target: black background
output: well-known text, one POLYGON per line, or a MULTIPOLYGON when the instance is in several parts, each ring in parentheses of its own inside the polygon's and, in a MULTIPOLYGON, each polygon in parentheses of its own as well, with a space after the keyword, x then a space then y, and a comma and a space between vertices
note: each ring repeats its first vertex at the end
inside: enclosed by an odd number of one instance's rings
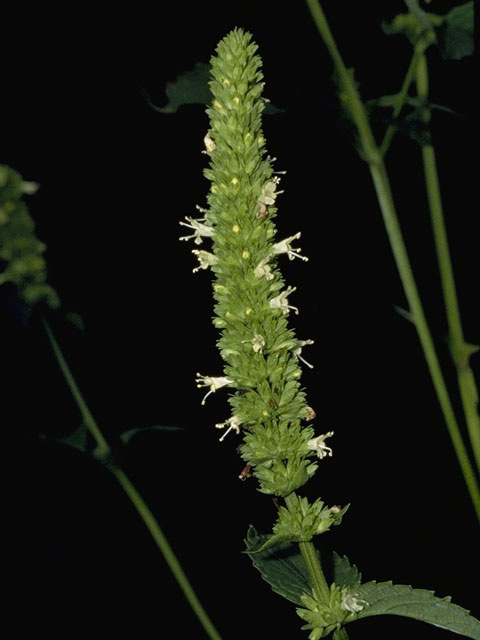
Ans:
MULTIPOLYGON (((221 374, 221 360, 215 349, 209 274, 191 274, 195 261, 188 246, 178 243, 179 221, 205 203, 203 139, 208 123, 202 105, 185 106, 175 115, 158 114, 146 103, 166 104, 165 85, 199 61, 207 62, 218 41, 235 25, 252 31, 264 61, 265 95, 284 112, 264 119, 267 148, 284 176, 277 220, 280 238, 302 231, 301 246, 310 263, 284 263, 285 278, 299 289, 291 300, 302 312, 292 320, 300 337, 316 340, 303 355, 316 366, 302 377, 319 433, 334 429, 334 457, 325 461, 303 493, 331 504, 352 504, 343 524, 317 541, 321 549, 347 554, 367 578, 430 588, 478 614, 478 525, 438 406, 415 331, 393 308, 406 305, 366 164, 357 156, 349 127, 339 116, 330 61, 303 3, 134 3, 123 8, 109 3, 15 5, 2 10, 0 160, 41 186, 28 202, 39 236, 48 246, 49 281, 58 290, 65 310, 80 314, 85 328, 80 331, 57 315, 50 319, 86 399, 105 435, 114 444, 127 429, 156 424, 184 427, 181 431, 137 435, 122 454, 124 467, 152 508, 223 638, 306 637, 291 605, 271 592, 241 550, 249 522, 268 533, 276 515, 272 500, 256 491, 255 481, 239 482, 241 468, 234 435, 220 444, 214 424, 227 418, 226 395, 219 392, 202 408, 194 373, 221 374)), ((110 473, 89 457, 54 440, 77 428, 81 420, 37 319, 2 291, 2 571, 9 596, 2 605, 21 630, 78 637, 90 631, 108 634, 129 631, 140 637, 205 637, 147 532, 110 473)), ((461 112, 462 118, 436 111, 432 124, 466 340, 479 344, 477 200, 473 197, 477 162, 472 89, 473 59, 447 63, 433 48, 429 51, 432 101, 461 112)), ((409 43, 381 33, 381 21, 405 10, 402 2, 383 3, 326 2, 324 6, 348 67, 354 67, 363 97, 370 98, 397 92, 409 62, 409 43)), ((398 135, 387 157, 393 190, 424 304, 449 384, 457 388, 445 341, 446 331, 417 143, 398 135)), ((447 638, 449 633, 400 618, 385 617, 361 622, 350 628, 350 638, 400 637, 447 638)), ((437 1, 431 10, 446 12, 452 4, 437 1)))

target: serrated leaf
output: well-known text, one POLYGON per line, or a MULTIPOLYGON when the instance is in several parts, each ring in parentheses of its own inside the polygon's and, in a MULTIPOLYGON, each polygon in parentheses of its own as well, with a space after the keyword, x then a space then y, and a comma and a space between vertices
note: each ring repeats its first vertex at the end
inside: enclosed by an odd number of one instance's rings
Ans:
POLYGON ((211 101, 212 95, 209 88, 210 70, 210 65, 206 63, 197 62, 192 70, 187 71, 179 75, 174 82, 167 84, 166 91, 168 102, 165 107, 153 107, 158 111, 162 113, 176 113, 179 107, 188 104, 206 104, 211 101))
POLYGON ((450 12, 443 17, 444 21, 445 27, 441 35, 441 42, 440 47, 444 58, 448 59, 457 60, 473 54, 474 50, 474 2, 470 1, 452 9, 450 12))
POLYGON ((143 427, 135 428, 131 429, 120 434, 120 438, 125 446, 133 436, 139 433, 145 432, 158 431, 168 432, 175 431, 181 431, 185 429, 183 427, 175 426, 152 425, 152 426, 143 427))
POLYGON ((360 600, 365 600, 369 604, 356 614, 355 619, 363 618, 376 615, 400 615, 418 620, 476 640, 480 640, 480 622, 461 607, 450 602, 450 597, 440 598, 435 596, 433 591, 418 589, 405 585, 394 585, 390 582, 377 583, 373 581, 360 586, 354 595, 360 600))
MULTIPOLYGON (((272 590, 297 605, 302 606, 301 596, 305 593, 310 593, 311 589, 306 568, 299 550, 298 544, 290 543, 283 543, 274 547, 249 555, 253 564, 259 571, 263 579, 271 586, 272 590)), ((248 553, 263 545, 269 536, 258 534, 254 527, 250 524, 245 541, 248 553)))
MULTIPOLYGON (((206 63, 198 62, 193 69, 182 73, 172 82, 168 83, 165 90, 168 100, 167 104, 163 107, 159 107, 153 104, 145 93, 143 92, 148 104, 155 110, 164 114, 171 114, 176 113, 181 106, 188 104, 199 104, 206 105, 210 103, 212 99, 212 95, 209 87, 210 75, 210 65, 206 63)), ((283 112, 285 110, 274 105, 267 101, 263 114, 269 115, 283 112)))
POLYGON ((341 556, 335 552, 333 552, 333 563, 334 581, 337 586, 342 587, 347 587, 353 590, 355 590, 360 587, 361 581, 361 574, 356 566, 351 564, 349 560, 346 556, 341 556))

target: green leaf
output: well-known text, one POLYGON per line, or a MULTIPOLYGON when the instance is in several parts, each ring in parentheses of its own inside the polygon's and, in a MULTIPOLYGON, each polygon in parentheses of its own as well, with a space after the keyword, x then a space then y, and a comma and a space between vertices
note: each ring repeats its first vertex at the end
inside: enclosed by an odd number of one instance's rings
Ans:
POLYGON ((303 606, 301 595, 311 592, 307 571, 302 557, 299 551, 298 544, 286 543, 280 544, 272 548, 262 550, 255 553, 268 540, 269 536, 258 534, 254 527, 250 525, 245 542, 248 552, 253 564, 259 571, 262 577, 271 587, 273 591, 299 606, 303 606))
POLYGON ((476 640, 480 640, 480 621, 469 615, 468 611, 450 602, 450 597, 440 598, 435 596, 433 591, 418 589, 405 585, 394 585, 390 582, 377 583, 373 581, 362 585, 355 594, 358 599, 365 600, 369 604, 355 615, 355 620, 376 615, 400 615, 422 621, 476 640))
POLYGON ((333 552, 333 561, 334 581, 337 586, 342 587, 347 587, 350 589, 355 590, 360 587, 361 581, 361 574, 356 566, 350 564, 350 562, 346 556, 341 556, 335 552, 333 552))
POLYGON ((169 432, 176 431, 182 431, 185 429, 183 427, 175 426, 151 425, 153 426, 135 428, 131 429, 120 434, 120 438, 122 442, 126 445, 132 437, 138 433, 157 431, 169 432))
POLYGON ((474 4, 472 0, 454 8, 447 14, 443 17, 445 26, 440 35, 440 47, 443 57, 447 59, 458 60, 462 58, 473 54, 474 50, 474 4))
MULTIPOLYGON (((212 99, 212 94, 209 87, 210 75, 210 65, 206 63, 197 62, 193 69, 180 74, 175 81, 168 83, 165 90, 168 100, 167 104, 163 107, 158 107, 151 102, 145 91, 143 91, 145 98, 150 106, 155 110, 164 114, 169 114, 176 113, 180 107, 186 104, 199 104, 206 105, 210 103, 212 99)), ((263 113, 269 115, 284 112, 284 109, 277 107, 267 101, 263 113)))
POLYGON ((166 106, 160 108, 150 104, 154 109, 162 113, 176 113, 179 107, 188 104, 207 104, 211 101, 212 97, 209 87, 210 69, 210 64, 199 62, 194 65, 193 70, 187 71, 179 75, 174 82, 167 84, 166 91, 168 102, 166 106))

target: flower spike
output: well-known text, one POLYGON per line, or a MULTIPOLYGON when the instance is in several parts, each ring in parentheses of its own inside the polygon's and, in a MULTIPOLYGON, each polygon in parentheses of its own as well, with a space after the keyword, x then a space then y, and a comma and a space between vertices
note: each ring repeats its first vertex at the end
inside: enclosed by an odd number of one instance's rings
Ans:
MULTIPOLYGON (((227 386, 232 418, 215 426, 224 429, 221 440, 231 431, 239 432, 241 415, 243 441, 239 449, 248 473, 257 479, 260 492, 279 497, 288 496, 308 481, 318 468, 308 444, 314 437, 314 429, 306 423, 313 417, 300 384, 303 347, 312 342, 297 340, 287 321, 290 312, 298 313, 298 309, 289 303, 289 296, 297 289, 284 282, 276 257, 286 254, 289 259, 307 260, 296 246, 300 233, 281 240, 276 237, 275 217, 281 177, 272 164, 276 161, 266 153, 261 119, 264 108, 262 64, 250 35, 236 28, 220 42, 211 61, 210 90, 213 98, 207 110, 209 125, 204 140, 207 165, 203 173, 210 183, 206 209, 200 208, 199 219, 188 218, 181 224, 192 230, 185 240, 192 239, 197 246, 208 236, 212 242, 210 251, 192 250, 200 263, 194 272, 213 267, 214 323, 220 334, 217 345, 225 365, 220 377, 197 376, 197 386, 207 388, 202 403, 219 388, 227 386)), ((318 442, 318 454, 328 455, 329 449, 318 442)), ((326 530, 326 520, 316 532, 326 530)))

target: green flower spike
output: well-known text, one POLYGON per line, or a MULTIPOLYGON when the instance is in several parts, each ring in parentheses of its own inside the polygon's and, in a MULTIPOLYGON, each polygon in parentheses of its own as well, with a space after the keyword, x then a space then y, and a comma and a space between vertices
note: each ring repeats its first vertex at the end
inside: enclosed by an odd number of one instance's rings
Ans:
MULTIPOLYGON (((333 452, 324 442, 332 433, 316 437, 313 428, 304 424, 316 416, 308 405, 299 382, 301 375, 299 360, 311 367, 301 356, 302 349, 314 341, 297 339, 288 325, 289 312, 299 313, 291 302, 297 287, 285 286, 277 262, 283 258, 307 260, 296 245, 300 237, 300 232, 283 240, 276 239, 275 217, 280 178, 273 170, 271 160, 265 153, 265 141, 261 127, 261 116, 266 102, 262 97, 263 86, 260 60, 250 34, 236 28, 220 42, 211 63, 210 88, 214 97, 207 111, 211 124, 204 139, 204 152, 211 161, 204 174, 211 183, 207 209, 199 208, 203 218, 188 218, 180 224, 191 228, 192 234, 181 239, 192 239, 195 244, 211 242, 211 248, 193 251, 201 265, 193 270, 211 269, 214 277, 213 291, 216 302, 214 324, 222 332, 217 345, 225 363, 223 372, 214 377, 197 375, 197 386, 210 388, 202 401, 221 388, 230 392, 231 417, 215 426, 224 430, 221 441, 232 431, 245 435, 240 451, 249 471, 259 481, 259 490, 267 494, 286 497, 305 483, 317 469, 315 458, 322 459, 333 452)), ((301 507, 290 517, 283 513, 273 538, 288 537, 287 529, 292 529, 292 538, 304 540, 326 529, 339 518, 320 502, 310 505, 302 498, 301 507)))
POLYGON ((24 181, 20 174, 7 166, 0 165, 0 285, 9 282, 15 285, 21 298, 29 305, 34 305, 42 301, 46 302, 51 308, 57 308, 60 304, 57 294, 46 281, 46 264, 42 254, 47 247, 35 236, 35 225, 23 200, 23 196, 34 194, 38 187, 36 183, 24 181))

